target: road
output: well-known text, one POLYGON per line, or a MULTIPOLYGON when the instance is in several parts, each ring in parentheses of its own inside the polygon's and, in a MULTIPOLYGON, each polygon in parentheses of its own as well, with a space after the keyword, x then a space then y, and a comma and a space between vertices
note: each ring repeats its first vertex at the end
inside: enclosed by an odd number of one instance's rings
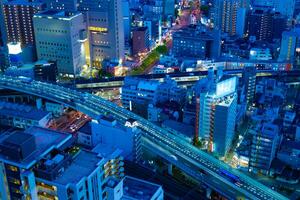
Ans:
POLYGON ((141 129, 143 132, 143 138, 145 138, 152 143, 156 144, 159 148, 156 148, 158 152, 168 151, 173 155, 185 163, 182 163, 175 160, 171 161, 172 163, 180 168, 184 165, 189 166, 196 166, 192 168, 188 167, 184 168, 187 172, 189 174, 193 173, 198 180, 204 182, 208 181, 207 179, 203 179, 203 175, 200 171, 205 172, 205 176, 209 177, 209 179, 216 179, 215 187, 218 187, 220 191, 227 195, 228 198, 236 198, 236 194, 243 194, 246 198, 256 200, 260 199, 271 200, 285 200, 287 198, 249 177, 227 165, 195 147, 184 140, 180 137, 160 127, 129 111, 101 98, 88 93, 83 93, 67 88, 37 81, 31 81, 4 76, 0 76, 0 88, 3 88, 18 91, 48 99, 65 105, 82 112, 95 119, 102 114, 111 115, 123 125, 129 119, 135 120, 137 128, 141 129), (219 170, 226 170, 239 178, 239 185, 230 181, 225 177, 220 175, 219 170), (230 191, 226 189, 230 187, 230 191))

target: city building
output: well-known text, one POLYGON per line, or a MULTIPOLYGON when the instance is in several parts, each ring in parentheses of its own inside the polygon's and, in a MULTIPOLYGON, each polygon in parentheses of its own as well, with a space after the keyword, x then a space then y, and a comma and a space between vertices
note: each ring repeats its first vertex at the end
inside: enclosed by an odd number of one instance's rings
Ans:
POLYGON ((252 130, 251 132, 252 136, 252 140, 250 157, 249 164, 249 170, 250 170, 255 173, 262 173, 267 174, 269 169, 270 169, 272 161, 275 157, 278 146, 280 141, 279 128, 277 125, 269 123, 265 123, 260 126, 262 127, 257 127, 256 130, 252 130))
POLYGON ((125 176, 123 180, 123 195, 121 199, 122 200, 139 200, 143 199, 152 200, 163 200, 164 198, 163 190, 161 186, 156 184, 151 183, 147 181, 128 176, 125 176))
POLYGON ((38 59, 43 60, 55 61, 57 64, 58 75, 63 76, 74 77, 80 73, 82 66, 86 64, 85 55, 85 50, 84 46, 87 39, 86 29, 86 25, 84 20, 84 16, 80 13, 76 12, 56 11, 45 11, 34 15, 33 19, 35 35, 36 39, 36 43, 37 55, 38 59), (47 24, 47 27, 44 25, 47 24))
POLYGON ((300 38, 297 32, 292 30, 293 31, 287 31, 283 32, 282 36, 281 43, 280 53, 278 59, 280 61, 286 61, 293 62, 294 58, 295 58, 297 41, 300 38))
POLYGON ((211 83, 213 78, 208 75, 208 78, 202 81, 196 86, 197 102, 199 104, 197 112, 198 112, 199 133, 199 137, 207 142, 207 147, 208 151, 215 152, 220 156, 224 156, 230 148, 234 135, 235 126, 237 109, 237 92, 236 94, 237 78, 233 77, 230 78, 225 76, 221 78, 217 78, 217 83, 211 83))
POLYGON ((92 122, 88 123, 84 126, 78 131, 78 143, 83 145, 89 147, 96 149, 100 148, 103 149, 103 145, 111 149, 121 149, 122 151, 121 155, 128 160, 132 160, 136 161, 140 159, 141 153, 141 131, 135 127, 134 122, 128 121, 124 124, 118 123, 115 119, 103 116, 102 116, 97 120, 93 120, 92 122), (115 139, 118 138, 118 140, 115 139))
POLYGON ((77 7, 77 0, 43 0, 46 4, 48 9, 54 10, 71 11, 76 11, 77 7))
POLYGON ((274 39, 280 39, 281 37, 282 32, 287 28, 287 20, 285 16, 275 12, 271 8, 261 7, 257 7, 252 10, 248 17, 248 35, 251 36, 255 36, 256 40, 267 41, 271 42, 274 39))
POLYGON ((150 40, 149 32, 147 27, 137 27, 132 30, 132 55, 136 56, 140 53, 145 53, 149 51, 150 47, 150 40))
POLYGON ((0 125, 5 126, 10 126, 18 128, 28 128, 32 126, 34 126, 47 127, 47 126, 49 122, 52 118, 52 114, 50 112, 39 110, 33 107, 25 105, 14 103, 6 102, 2 101, 1 103, 0 101, 0 125))
POLYGON ((31 78, 35 80, 42 81, 52 82, 56 82, 57 70, 56 62, 49 62, 42 60, 36 62, 35 63, 25 64, 20 67, 15 67, 17 66, 10 67, 5 70, 5 75, 17 77, 21 76, 31 78))
POLYGON ((166 67, 163 65, 159 65, 155 66, 152 70, 153 74, 162 74, 173 73, 174 71, 174 69, 170 67, 166 67))
POLYGON ((101 67, 101 63, 104 59, 119 60, 124 58, 124 30, 123 21, 122 4, 122 0, 99 0, 93 1, 87 0, 83 0, 78 2, 78 11, 86 13, 87 19, 89 39, 91 66, 101 67))
POLYGON ((129 47, 131 39, 131 14, 129 2, 128 0, 122 0, 123 17, 124 34, 125 47, 129 47))
POLYGON ((0 166, 1 170, 0 187, 0 191, 1 199, 5 200, 12 199, 74 199, 78 200, 85 199, 120 199, 123 194, 123 164, 122 157, 116 154, 112 155, 108 158, 104 158, 93 152, 82 150, 72 144, 72 136, 51 130, 33 127, 24 131, 17 131, 0 135, 1 139, 0 148, 0 166))
POLYGON ((147 105, 146 110, 149 104, 156 105, 158 102, 163 103, 169 101, 177 102, 178 103, 182 103, 185 98, 185 89, 181 88, 177 85, 177 82, 173 80, 168 78, 164 80, 161 84, 159 81, 134 78, 126 78, 124 84, 122 88, 122 98, 121 96, 123 106, 130 109, 135 105, 133 104, 138 104, 147 105))
POLYGON ((296 4, 296 0, 254 0, 254 6, 269 7, 271 7, 276 12, 278 12, 282 14, 288 18, 289 19, 291 19, 293 16, 295 9, 296 4))
POLYGON ((173 43, 172 52, 175 57, 180 58, 186 58, 203 59, 201 60, 207 59, 218 58, 220 55, 220 49, 221 43, 220 36, 220 32, 215 30, 211 31, 204 27, 200 26, 191 25, 173 33, 173 43))
POLYGON ((256 79, 256 72, 257 72, 255 67, 253 66, 249 66, 244 68, 242 76, 243 83, 245 87, 245 91, 246 99, 248 105, 252 105, 253 101, 255 97, 256 79))
POLYGON ((271 52, 269 48, 251 48, 250 51, 249 59, 252 60, 263 60, 265 61, 272 60, 272 56, 271 52))
POLYGON ((243 32, 244 27, 246 19, 246 11, 248 10, 249 6, 249 0, 214 0, 213 3, 212 19, 214 27, 215 27, 223 32, 223 33, 227 33, 232 36, 235 35, 241 35, 243 32))
POLYGON ((294 15, 299 15, 300 13, 300 0, 295 0, 295 8, 294 15))
POLYGON ((38 1, 24 0, 14 0, 10 1, 4 1, 3 6, 3 12, 6 30, 7 42, 20 43, 22 47, 29 45, 34 45, 35 35, 34 37, 33 20, 32 22, 33 15, 41 11, 45 8, 45 4, 38 1))

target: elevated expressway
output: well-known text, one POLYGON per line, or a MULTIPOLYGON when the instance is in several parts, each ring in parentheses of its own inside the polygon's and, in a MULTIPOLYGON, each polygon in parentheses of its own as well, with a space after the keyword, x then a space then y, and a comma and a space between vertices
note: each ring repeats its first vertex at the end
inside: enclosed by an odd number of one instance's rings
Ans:
POLYGON ((199 181, 222 194, 229 199, 237 199, 237 197, 242 197, 253 200, 259 199, 272 200, 286 200, 287 198, 249 177, 238 171, 233 169, 227 165, 204 152, 196 148, 178 136, 162 128, 127 110, 101 98, 88 93, 83 93, 67 88, 52 84, 35 81, 27 81, 20 79, 0 75, 0 88, 12 90, 41 97, 71 107, 84 113, 95 119, 97 119, 101 114, 113 116, 119 122, 123 124, 129 119, 135 120, 137 125, 143 132, 143 140, 144 146, 165 159, 172 164, 176 166, 199 181), (233 182, 218 173, 220 169, 226 170, 240 178, 239 185, 233 182))

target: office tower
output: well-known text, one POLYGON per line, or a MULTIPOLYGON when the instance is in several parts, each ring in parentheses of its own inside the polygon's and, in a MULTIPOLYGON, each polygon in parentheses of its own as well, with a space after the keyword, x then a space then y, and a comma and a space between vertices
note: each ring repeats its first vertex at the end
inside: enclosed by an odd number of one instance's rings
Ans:
POLYGON ((274 39, 280 39, 281 37, 282 32, 286 29, 287 25, 287 18, 279 13, 274 12, 272 9, 268 8, 256 8, 254 9, 253 9, 248 18, 248 35, 251 36, 255 36, 256 40, 269 41, 271 42, 274 39))
POLYGON ((42 60, 57 61, 57 69, 60 76, 64 76, 73 77, 79 74, 83 65, 85 64, 85 51, 84 44, 87 40, 86 27, 83 14, 77 12, 55 11, 50 10, 34 15, 33 21, 36 40, 36 44, 37 54, 38 59, 42 60))
POLYGON ((237 29, 239 29, 242 27, 237 27, 238 24, 240 26, 244 23, 240 23, 246 20, 246 15, 237 15, 242 13, 244 12, 239 10, 241 9, 245 9, 247 10, 249 6, 249 1, 247 0, 215 0, 213 4, 214 5, 212 13, 212 20, 214 24, 214 28, 215 27, 220 30, 224 33, 228 33, 230 35, 236 35, 238 31, 239 34, 240 32, 241 31, 237 29))
POLYGON ((148 28, 146 27, 136 27, 132 32, 132 55, 136 55, 139 53, 144 53, 148 51, 150 47, 149 34, 148 28))
POLYGON ((256 83, 256 68, 253 66, 246 66, 243 71, 242 78, 245 89, 246 100, 248 105, 251 105, 253 102, 255 93, 256 83))
POLYGON ((88 0, 82 0, 78 2, 78 10, 81 12, 86 13, 87 18, 88 30, 89 34, 90 50, 91 62, 93 66, 101 67, 101 63, 104 59, 119 60, 124 58, 124 32, 123 21, 122 4, 122 0, 96 0, 92 1, 88 0))
POLYGON ((174 16, 175 14, 175 0, 163 0, 163 13, 166 17, 169 16, 174 16))
POLYGON ((280 61, 286 61, 293 62, 293 60, 295 56, 297 40, 298 37, 299 39, 299 36, 296 31, 292 30, 293 31, 287 31, 283 32, 282 36, 280 52, 278 59, 280 61))
POLYGON ((294 15, 299 15, 300 13, 300 0, 296 0, 295 3, 295 8, 294 15))
POLYGON ((5 46, 7 42, 6 43, 5 26, 3 11, 3 3, 1 0, 0 5, 0 47, 4 47, 5 46))
POLYGON ((128 0, 122 0, 123 16, 124 35, 125 39, 124 38, 126 46, 130 46, 129 45, 131 38, 131 18, 129 4, 128 0))
POLYGON ((215 58, 219 57, 220 53, 220 48, 221 44, 220 39, 220 31, 216 30, 208 30, 204 27, 192 25, 188 26, 190 27, 186 27, 178 31, 173 33, 173 43, 172 52, 175 57, 184 58, 193 58, 202 59, 211 58, 215 58))
POLYGON ((48 9, 54 10, 71 11, 76 11, 77 9, 77 0, 43 0, 46 4, 48 9))
POLYGON ((287 17, 290 19, 292 18, 294 13, 296 2, 296 0, 255 0, 254 2, 254 6, 265 7, 271 7, 276 12, 278 12, 287 17))
POLYGON ((4 45, 4 35, 2 29, 0 29, 0 47, 3 47, 4 45))
POLYGON ((122 180, 124 175, 123 162, 122 158, 117 150, 107 153, 103 157, 98 153, 82 150, 72 144, 72 136, 47 129, 33 127, 23 131, 17 131, 0 135, 1 140, 0 147, 0 197, 2 200, 15 199, 72 199, 76 200, 87 199, 95 200, 110 199, 120 199, 123 194, 122 180))
POLYGON ((12 1, 8 1, 3 3, 3 10, 6 32, 7 38, 7 42, 12 42, 16 43, 20 41, 22 48, 27 45, 34 45, 34 36, 33 23, 32 21, 33 15, 41 11, 46 5, 40 2, 35 2, 24 0, 14 0, 12 1))
POLYGON ((213 151, 217 153, 218 155, 223 156, 229 151, 234 135, 235 126, 236 122, 237 96, 238 95, 234 94, 230 97, 226 98, 220 102, 216 103, 215 103, 214 107, 212 104, 212 110, 214 114, 211 116, 214 117, 214 123, 215 124, 210 127, 213 128, 213 134, 210 135, 211 142, 213 143, 213 151))
POLYGON ((235 77, 230 78, 226 77, 222 77, 216 84, 211 84, 211 80, 208 78, 196 87, 201 87, 199 93, 199 134, 200 138, 206 140, 208 143, 208 150, 216 153, 220 156, 224 156, 228 151, 230 147, 232 140, 234 136, 234 132, 236 116, 237 98, 236 90, 237 78, 235 77))
POLYGON ((245 8, 239 8, 237 12, 237 17, 238 15, 236 25, 236 35, 240 37, 244 37, 243 36, 245 33, 246 23, 247 9, 245 8))
POLYGON ((249 169, 256 173, 260 172, 261 173, 267 173, 275 156, 276 150, 277 150, 280 139, 278 126, 273 124, 270 124, 264 123, 261 128, 256 131, 250 129, 250 133, 252 133, 252 141, 250 155, 249 165, 249 169))
POLYGON ((274 0, 274 4, 275 12, 278 12, 282 14, 283 15, 288 17, 288 19, 292 19, 293 15, 294 15, 295 5, 295 0, 274 0))
POLYGON ((249 36, 255 36, 256 38, 256 40, 264 40, 271 41, 272 39, 272 29, 273 31, 272 25, 273 23, 272 14, 270 10, 260 9, 256 9, 252 11, 248 19, 249 21, 249 36))

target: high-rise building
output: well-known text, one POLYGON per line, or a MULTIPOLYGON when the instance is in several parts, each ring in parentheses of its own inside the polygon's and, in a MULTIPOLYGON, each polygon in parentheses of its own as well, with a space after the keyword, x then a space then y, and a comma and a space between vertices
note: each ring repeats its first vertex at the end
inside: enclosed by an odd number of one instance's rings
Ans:
POLYGON ((39 12, 45 8, 45 4, 37 1, 21 0, 13 0, 9 1, 3 3, 3 10, 6 32, 7 38, 7 42, 13 42, 15 43, 20 42, 23 47, 27 45, 34 45, 34 36, 33 23, 32 21, 33 15, 39 12))
POLYGON ((125 45, 128 46, 129 46, 129 45, 131 38, 131 18, 130 11, 131 13, 128 0, 122 0, 123 17, 124 34, 125 40, 125 45))
POLYGON ((0 29, 0 47, 3 47, 4 45, 4 36, 3 31, 4 30, 0 29))
POLYGON ((296 0, 255 0, 254 2, 254 6, 269 7, 271 7, 276 12, 278 12, 287 17, 290 19, 292 18, 294 13, 296 2, 296 0))
POLYGON ((286 29, 287 25, 287 18, 279 13, 274 12, 272 9, 263 7, 265 8, 257 8, 253 9, 248 18, 248 35, 251 36, 255 36, 257 41, 258 40, 267 41, 271 41, 274 39, 280 39, 281 37, 282 32, 286 29))
MULTIPOLYGON (((97 0, 93 1, 87 0, 45 0, 49 8, 57 10, 64 10, 79 11, 84 14, 86 22, 88 35, 89 44, 86 47, 86 58, 88 64, 97 67, 101 67, 102 61, 106 59, 111 60, 119 60, 124 58, 125 39, 124 36, 124 24, 123 13, 122 0, 97 0)), ((127 29, 126 34, 128 35, 127 29)), ((126 15, 129 13, 125 13, 126 15)))
POLYGON ((175 0, 164 0, 163 3, 163 14, 166 16, 174 16, 175 14, 175 0))
POLYGON ((295 8, 294 15, 299 15, 300 13, 300 0, 296 0, 295 3, 295 8))
POLYGON ((272 18, 272 14, 269 9, 267 12, 265 9, 256 9, 252 11, 248 19, 249 21, 249 36, 255 36, 257 40, 268 40, 268 41, 272 40, 272 26, 273 22, 272 18))
POLYGON ((292 30, 293 31, 287 31, 283 32, 282 36, 280 52, 278 59, 280 61, 288 61, 293 62, 294 57, 295 59, 295 54, 296 50, 297 40, 299 37, 298 33, 296 31, 292 30))
POLYGON ((248 105, 252 104, 252 103, 254 99, 256 84, 256 68, 253 66, 246 66, 243 71, 242 79, 245 87, 245 91, 246 99, 248 105))
POLYGON ((76 11, 77 9, 77 0, 43 0, 46 4, 48 9, 55 10, 72 11, 76 11))
POLYGON ((246 15, 237 15, 245 12, 239 10, 241 9, 245 9, 247 10, 249 6, 249 1, 247 0, 215 0, 213 5, 214 5, 212 13, 212 20, 214 24, 214 28, 215 27, 220 30, 224 33, 228 33, 230 35, 235 35, 241 31, 237 29, 243 28, 241 27, 237 27, 237 25, 242 26, 240 25, 245 24, 241 22, 246 20, 246 15))
POLYGON ((277 125, 265 123, 257 131, 253 130, 250 130, 250 133, 252 133, 252 141, 250 155, 249 165, 249 169, 255 172, 267 173, 275 156, 278 146, 280 138, 279 135, 279 129, 277 125))
POLYGON ((36 44, 37 54, 38 59, 42 60, 57 61, 57 68, 59 75, 67 76, 72 77, 79 74, 83 65, 85 64, 85 46, 84 44, 87 40, 86 26, 83 14, 78 12, 56 11, 49 10, 35 15, 33 19, 34 23, 34 28, 36 40, 36 44))
POLYGON ((123 160, 118 151, 102 156, 98 153, 82 150, 72 144, 72 137, 73 136, 50 130, 36 127, 32 127, 24 131, 16 131, 9 134, 1 134, 0 153, 0 196, 2 200, 15 199, 72 199, 76 200, 87 199, 95 200, 110 199, 120 199, 123 194, 123 187, 122 180, 124 175, 123 170, 123 160))
POLYGON ((136 27, 132 32, 132 53, 133 55, 137 55, 139 53, 144 53, 148 51, 150 47, 149 32, 147 27, 136 27))
POLYGON ((6 33, 5 29, 5 25, 3 11, 2 12, 3 8, 3 1, 1 1, 0 4, 0 12, 1 10, 0 15, 0 47, 4 47, 5 46, 7 42, 6 41, 6 37, 5 33, 6 33))
POLYGON ((294 15, 295 5, 295 0, 274 0, 274 4, 275 12, 278 12, 287 17, 289 18, 287 19, 292 19, 293 15, 294 15))
POLYGON ((96 0, 92 1, 88 0, 80 0, 78 6, 78 10, 81 12, 86 13, 89 37, 91 62, 93 66, 101 67, 101 63, 104 59, 119 60, 124 58, 124 32, 123 21, 122 4, 122 0, 96 0))
POLYGON ((212 83, 214 81, 209 78, 204 81, 198 86, 201 87, 199 93, 198 92, 199 98, 199 112, 198 116, 199 120, 199 134, 200 138, 205 140, 209 143, 207 147, 209 151, 217 153, 220 156, 224 156, 228 151, 232 142, 234 135, 235 122, 236 118, 237 98, 236 90, 237 78, 235 77, 230 78, 226 77, 222 77, 216 84, 212 83))

